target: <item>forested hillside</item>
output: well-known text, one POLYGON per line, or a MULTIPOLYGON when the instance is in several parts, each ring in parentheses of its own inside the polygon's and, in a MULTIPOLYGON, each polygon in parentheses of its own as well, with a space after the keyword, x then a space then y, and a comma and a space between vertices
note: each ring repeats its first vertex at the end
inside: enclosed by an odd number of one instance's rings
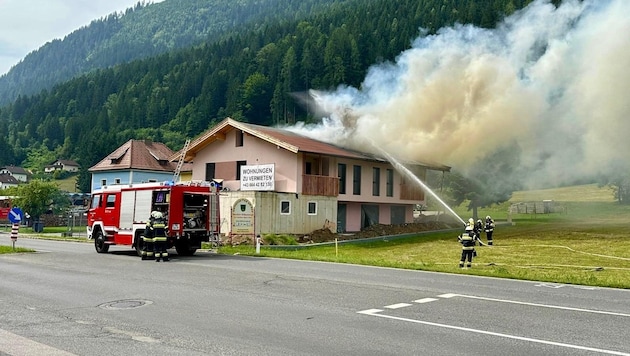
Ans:
MULTIPOLYGON (((441 27, 459 22, 493 27, 497 20, 523 6, 530 1, 496 0, 481 2, 474 0, 362 0, 358 1, 331 1, 326 11, 312 11, 300 19, 278 20, 274 17, 245 31, 238 29, 196 47, 174 51, 110 68, 96 70, 33 96, 21 96, 10 104, 0 108, 0 133, 5 139, 0 142, 0 165, 15 164, 37 168, 37 160, 60 157, 77 160, 83 167, 82 184, 87 184, 85 170, 128 139, 151 139, 165 143, 174 149, 179 149, 187 137, 194 137, 217 121, 229 116, 241 120, 264 125, 310 120, 309 113, 295 101, 291 94, 312 89, 330 89, 342 84, 359 86, 368 67, 376 63, 392 60, 402 51, 406 50, 424 27, 430 34, 441 27)), ((233 12, 223 16, 239 17, 233 12)), ((179 2, 167 1, 171 6, 179 2)))
POLYGON ((331 5, 345 3, 353 0, 187 0, 169 0, 156 4, 143 1, 121 13, 113 13, 69 34, 63 39, 56 39, 29 54, 6 74, 0 77, 0 106, 13 101, 20 95, 30 95, 90 71, 160 54, 176 49, 189 47, 205 42, 214 42, 228 33, 254 31, 269 23, 281 21, 295 21, 327 9, 331 5))

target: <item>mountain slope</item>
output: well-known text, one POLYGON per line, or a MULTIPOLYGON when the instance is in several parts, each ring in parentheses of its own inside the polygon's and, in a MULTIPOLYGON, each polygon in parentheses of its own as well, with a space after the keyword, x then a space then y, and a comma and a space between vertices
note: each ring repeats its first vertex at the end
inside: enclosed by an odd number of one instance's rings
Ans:
POLYGON ((215 42, 233 31, 251 31, 270 22, 293 20, 312 15, 319 11, 325 11, 330 5, 348 2, 347 0, 167 0, 156 4, 139 3, 133 8, 129 8, 123 13, 113 13, 69 34, 62 40, 56 39, 30 53, 7 73, 0 77, 0 105, 6 104, 16 99, 19 95, 31 95, 90 71, 157 55, 181 48, 185 48, 205 42, 215 42))

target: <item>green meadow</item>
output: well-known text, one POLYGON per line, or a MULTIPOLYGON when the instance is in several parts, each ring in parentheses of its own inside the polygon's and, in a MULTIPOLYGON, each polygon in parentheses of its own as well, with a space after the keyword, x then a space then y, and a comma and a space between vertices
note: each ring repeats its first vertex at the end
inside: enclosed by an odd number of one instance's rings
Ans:
MULTIPOLYGON (((514 193, 511 200, 501 205, 479 210, 480 218, 490 214, 498 223, 494 236, 494 246, 478 246, 472 269, 459 269, 458 264, 462 247, 457 241, 458 231, 445 231, 420 234, 402 239, 385 239, 381 241, 343 244, 318 245, 305 248, 280 249, 263 246, 257 255, 253 246, 224 246, 219 249, 219 253, 334 262, 387 267, 540 281, 558 283, 620 288, 630 288, 630 206, 617 204, 609 189, 590 185, 514 193), (551 200, 555 211, 548 213, 510 213, 510 204, 551 200)), ((465 220, 472 214, 461 207, 456 207, 455 212, 465 220)))

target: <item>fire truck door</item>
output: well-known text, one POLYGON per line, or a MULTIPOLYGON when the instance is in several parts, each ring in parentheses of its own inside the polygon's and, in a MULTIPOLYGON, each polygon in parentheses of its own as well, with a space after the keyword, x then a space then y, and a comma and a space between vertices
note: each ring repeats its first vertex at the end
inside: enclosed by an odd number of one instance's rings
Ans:
POLYGON ((120 202, 119 201, 118 194, 112 193, 104 194, 103 203, 105 204, 103 218, 103 222, 106 227, 113 227, 118 225, 119 216, 118 211, 119 213, 119 206, 120 202))

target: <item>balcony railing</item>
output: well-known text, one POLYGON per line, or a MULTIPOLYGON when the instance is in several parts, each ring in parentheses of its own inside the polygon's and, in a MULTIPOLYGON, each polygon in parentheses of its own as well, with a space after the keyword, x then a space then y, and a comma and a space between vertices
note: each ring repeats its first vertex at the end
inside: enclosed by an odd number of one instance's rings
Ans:
POLYGON ((312 175, 302 175, 302 194, 309 195, 337 196, 339 192, 339 178, 337 177, 322 176, 312 175))

